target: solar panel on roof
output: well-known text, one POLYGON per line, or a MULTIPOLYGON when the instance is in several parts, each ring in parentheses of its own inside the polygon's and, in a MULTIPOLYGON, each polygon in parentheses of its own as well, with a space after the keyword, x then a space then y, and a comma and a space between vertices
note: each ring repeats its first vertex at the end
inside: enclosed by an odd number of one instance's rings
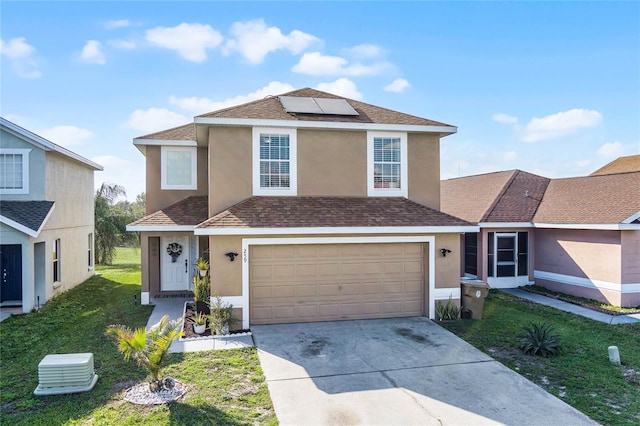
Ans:
POLYGON ((280 96, 279 98, 286 112, 297 113, 323 114, 338 115, 359 115, 348 103, 346 100, 342 99, 319 98, 307 97, 302 97, 280 96))
POLYGON ((313 98, 316 102, 324 114, 343 115, 359 115, 351 106, 346 100, 342 99, 320 98, 313 98))

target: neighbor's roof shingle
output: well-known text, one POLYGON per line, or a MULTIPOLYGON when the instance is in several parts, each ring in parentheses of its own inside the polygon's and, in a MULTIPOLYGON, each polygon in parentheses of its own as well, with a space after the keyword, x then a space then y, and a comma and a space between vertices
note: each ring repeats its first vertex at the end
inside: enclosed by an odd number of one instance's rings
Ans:
POLYGON ((194 122, 188 124, 157 132, 138 137, 135 139, 163 140, 190 141, 196 141, 196 131, 194 122))
POLYGON ((640 172, 558 179, 551 180, 536 214, 533 222, 540 223, 567 224, 619 224, 640 211, 640 172))
POLYGON ((367 227, 422 226, 426 227, 441 226, 472 226, 468 222, 403 198, 385 197, 284 197, 271 196, 258 197, 254 196, 246 199, 200 224, 197 228, 310 228, 333 227, 367 227))
POLYGON ((150 214, 128 225, 131 226, 164 226, 189 225, 194 226, 208 218, 208 196, 191 196, 156 212, 150 214))
POLYGON ((441 182, 441 210, 449 214, 460 217, 471 222, 531 222, 550 179, 518 170, 506 171, 446 180, 441 182))
POLYGON ((399 112, 324 92, 309 88, 305 88, 282 94, 282 96, 344 99, 360 114, 356 116, 349 116, 299 113, 287 113, 276 95, 244 104, 200 115, 197 118, 232 118, 309 121, 347 122, 362 123, 393 124, 439 126, 451 127, 454 132, 456 127, 447 124, 399 112))
POLYGON ((632 155, 630 156, 620 157, 614 160, 597 170, 593 172, 590 176, 604 175, 621 173, 634 172, 640 172, 640 155, 632 155))
POLYGON ((54 201, 16 201, 0 200, 0 215, 29 229, 38 232, 43 225, 46 218, 53 207, 54 201))

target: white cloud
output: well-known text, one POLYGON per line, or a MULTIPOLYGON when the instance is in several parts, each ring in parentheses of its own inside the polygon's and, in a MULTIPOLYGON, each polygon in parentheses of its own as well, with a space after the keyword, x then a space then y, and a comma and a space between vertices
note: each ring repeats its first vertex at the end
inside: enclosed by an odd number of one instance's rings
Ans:
POLYGON ((46 129, 41 130, 37 133, 46 139, 47 139, 61 146, 68 148, 79 146, 84 144, 95 135, 94 133, 86 129, 70 125, 62 125, 46 129))
POLYGON ((144 161, 133 162, 123 158, 111 155, 93 156, 91 160, 103 166, 104 170, 97 173, 94 179, 95 189, 98 189, 103 182, 118 184, 124 187, 127 195, 127 199, 134 200, 137 195, 145 191, 145 170, 144 161))
POLYGON ((240 95, 220 101, 213 101, 208 98, 202 97, 191 97, 179 98, 174 96, 170 96, 170 103, 183 109, 193 111, 197 113, 201 113, 213 111, 245 103, 264 98, 271 95, 277 95, 294 90, 294 87, 289 84, 276 81, 272 81, 266 86, 246 95, 240 95))
POLYGON ((361 44, 363 45, 358 45, 351 48, 343 49, 345 54, 356 58, 374 58, 382 56, 385 52, 382 48, 376 45, 370 44, 361 44))
POLYGON ((535 117, 526 125, 522 139, 524 142, 534 142, 551 139, 575 133, 581 129, 594 127, 600 124, 602 120, 602 115, 598 111, 582 109, 572 109, 567 111, 561 112, 540 118, 535 117))
POLYGON ((517 153, 514 151, 507 151, 509 152, 504 152, 502 155, 502 160, 507 163, 510 162, 514 161, 517 157, 517 153))
POLYGON ((135 42, 126 40, 116 39, 114 40, 109 40, 107 43, 111 46, 117 49, 128 50, 130 50, 135 49, 136 45, 135 42))
POLYGON ((244 22, 237 22, 232 25, 230 32, 233 38, 227 41, 224 52, 237 51, 247 59, 251 64, 258 64, 263 62, 265 57, 270 53, 279 50, 287 50, 294 54, 299 54, 311 45, 321 41, 316 37, 298 30, 293 30, 287 35, 283 34, 280 28, 274 26, 268 27, 264 20, 260 19, 244 22))
POLYGON ((25 37, 17 37, 6 42, 0 38, 0 55, 6 56, 8 58, 13 70, 19 77, 26 78, 39 78, 42 74, 37 68, 37 62, 34 56, 36 51, 35 47, 27 43, 25 37))
POLYGON ((518 118, 514 116, 503 113, 497 113, 492 116, 493 120, 499 123, 508 124, 515 124, 518 122, 518 118))
POLYGON ((410 87, 410 83, 405 79, 400 78, 393 81, 393 82, 383 88, 386 91, 400 93, 404 91, 406 88, 410 87))
POLYGON ((104 26, 107 29, 113 29, 117 28, 128 27, 133 25, 129 20, 125 19, 121 19, 119 20, 111 20, 106 22, 104 26))
POLYGON ((189 61, 198 63, 203 62, 207 59, 207 54, 206 49, 212 49, 217 47, 222 43, 223 39, 222 35, 210 26, 196 23, 183 23, 174 27, 157 27, 146 31, 146 40, 159 47, 174 50, 185 59, 189 61))
POLYGON ((341 78, 333 82, 318 84, 316 88, 320 90, 349 98, 358 100, 362 99, 362 94, 357 89, 356 85, 350 80, 346 78, 341 78))
POLYGON ((82 50, 80 57, 81 61, 88 63, 99 64, 101 65, 107 63, 103 52, 102 51, 102 43, 96 40, 89 40, 85 45, 82 50))
POLYGON ((343 57, 324 55, 319 52, 305 53, 298 63, 292 69, 292 71, 304 74, 319 76, 323 75, 327 76, 334 75, 358 76, 379 74, 382 70, 391 66, 387 63, 378 63, 370 65, 366 65, 358 63, 349 64, 348 60, 343 57))
POLYGON ((149 133, 174 127, 186 124, 191 121, 190 119, 185 116, 163 108, 154 108, 152 107, 146 110, 137 109, 130 114, 129 118, 125 124, 125 127, 149 133))
POLYGON ((625 151, 624 145, 618 141, 613 142, 608 142, 602 145, 597 151, 598 156, 607 159, 614 159, 624 155, 625 151))

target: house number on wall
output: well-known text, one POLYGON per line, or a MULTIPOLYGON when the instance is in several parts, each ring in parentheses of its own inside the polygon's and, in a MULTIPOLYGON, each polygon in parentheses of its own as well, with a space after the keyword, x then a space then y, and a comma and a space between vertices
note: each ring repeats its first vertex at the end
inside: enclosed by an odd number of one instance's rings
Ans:
POLYGON ((244 249, 243 252, 243 262, 246 263, 247 263, 248 259, 248 254, 247 249, 244 249))

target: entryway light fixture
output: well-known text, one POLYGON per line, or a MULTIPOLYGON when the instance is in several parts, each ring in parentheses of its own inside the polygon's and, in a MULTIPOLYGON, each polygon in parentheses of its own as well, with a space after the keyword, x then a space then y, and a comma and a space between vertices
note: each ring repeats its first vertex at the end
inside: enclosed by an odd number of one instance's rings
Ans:
POLYGON ((224 254, 230 258, 230 261, 234 261, 235 257, 238 256, 238 253, 234 252, 228 252, 224 254))
POLYGON ((443 249, 440 249, 440 252, 443 257, 447 257, 446 256, 447 253, 451 253, 451 250, 445 248, 441 248, 443 249))

